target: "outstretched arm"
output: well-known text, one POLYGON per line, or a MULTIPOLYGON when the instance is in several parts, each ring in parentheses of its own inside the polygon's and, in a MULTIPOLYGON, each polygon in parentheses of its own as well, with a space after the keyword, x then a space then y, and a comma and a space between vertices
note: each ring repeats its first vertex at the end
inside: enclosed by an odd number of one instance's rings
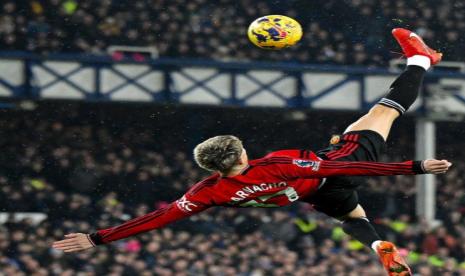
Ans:
POLYGON ((180 219, 185 218, 208 208, 209 206, 205 204, 188 199, 187 198, 187 194, 180 199, 171 203, 167 206, 142 216, 135 218, 117 226, 100 230, 92 234, 76 233, 65 235, 65 239, 53 243, 53 248, 61 250, 65 252, 72 252, 84 250, 101 244, 105 244, 159 228, 180 219))
POLYGON ((370 162, 346 161, 340 161, 318 160, 320 161, 301 159, 293 159, 289 158, 286 162, 282 161, 280 164, 276 164, 277 168, 277 172, 283 179, 306 178, 318 178, 336 176, 375 176, 398 175, 409 175, 430 173, 433 174, 445 173, 452 164, 446 160, 438 160, 410 161, 394 163, 370 162))

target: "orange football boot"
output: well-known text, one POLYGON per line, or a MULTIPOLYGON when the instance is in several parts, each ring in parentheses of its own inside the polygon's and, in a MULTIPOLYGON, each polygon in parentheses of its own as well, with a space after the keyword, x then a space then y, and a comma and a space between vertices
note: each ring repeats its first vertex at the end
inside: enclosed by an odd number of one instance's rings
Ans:
POLYGON ((408 58, 415 55, 420 55, 429 57, 431 61, 431 65, 434 65, 440 62, 442 58, 442 53, 432 49, 424 42, 422 38, 413 32, 406 29, 400 28, 396 28, 391 31, 393 35, 401 47, 405 56, 408 58))
POLYGON ((379 256, 381 262, 385 268, 389 276, 411 276, 412 274, 411 270, 405 261, 400 255, 397 249, 393 243, 385 241, 382 241, 377 248, 377 253, 379 256))

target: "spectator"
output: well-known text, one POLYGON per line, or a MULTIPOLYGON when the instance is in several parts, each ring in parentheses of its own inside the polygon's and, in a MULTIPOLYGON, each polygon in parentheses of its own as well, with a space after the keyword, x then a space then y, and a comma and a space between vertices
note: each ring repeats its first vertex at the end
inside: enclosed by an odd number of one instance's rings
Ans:
POLYGON ((268 60, 332 64, 355 64, 371 66, 385 66, 388 60, 396 57, 391 52, 397 49, 389 32, 395 26, 404 26, 416 31, 445 54, 446 60, 463 61, 462 49, 465 45, 459 34, 465 29, 464 11, 465 5, 459 1, 414 1, 404 0, 392 1, 386 0, 366 1, 352 0, 348 1, 326 0, 307 1, 297 0, 291 1, 207 0, 105 1, 81 0, 14 1, 8 0, 0 4, 0 50, 22 50, 46 54, 60 52, 81 52, 101 54, 111 45, 156 46, 161 57, 185 57, 224 60, 268 60), (295 18, 303 25, 304 37, 298 45, 284 51, 263 51, 249 43, 246 34, 247 26, 255 19, 266 14, 285 14, 295 18))

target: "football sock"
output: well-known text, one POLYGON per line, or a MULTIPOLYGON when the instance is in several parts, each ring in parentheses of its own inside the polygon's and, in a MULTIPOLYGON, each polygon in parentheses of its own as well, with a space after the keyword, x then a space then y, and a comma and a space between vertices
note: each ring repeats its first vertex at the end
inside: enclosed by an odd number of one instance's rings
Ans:
POLYGON ((371 245, 371 247, 377 254, 377 249, 378 245, 383 241, 380 240, 376 240, 378 241, 374 241, 371 245))
MULTIPOLYGON (((377 103, 388 107, 393 108, 398 111, 401 115, 407 111, 408 109, 414 102, 418 96, 426 71, 426 67, 425 64, 421 65, 417 65, 412 63, 420 63, 425 61, 423 59, 415 60, 409 63, 413 65, 408 65, 405 71, 393 82, 387 95, 377 103)), ((409 59, 409 60, 415 57, 424 57, 422 56, 415 56, 409 59)))
POLYGON ((431 65, 431 61, 429 57, 420 55, 415 55, 407 59, 407 66, 412 65, 420 66, 426 70, 428 70, 429 69, 431 65))
POLYGON ((382 240, 374 228, 366 217, 361 218, 350 218, 344 221, 342 227, 345 233, 346 233, 359 241, 369 248, 372 246, 375 241, 382 240))

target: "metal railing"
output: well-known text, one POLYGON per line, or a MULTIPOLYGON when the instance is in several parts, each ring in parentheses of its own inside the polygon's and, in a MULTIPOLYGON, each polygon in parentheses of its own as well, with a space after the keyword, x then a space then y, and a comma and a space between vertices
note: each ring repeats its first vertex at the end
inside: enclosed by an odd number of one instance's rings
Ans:
MULTIPOLYGON (((242 106, 263 106, 355 110, 366 110, 383 95, 398 72, 394 70, 348 66, 314 65, 287 63, 247 62, 223 62, 207 60, 159 58, 138 62, 126 60, 116 62, 110 57, 83 55, 53 55, 44 57, 26 53, 0 52, 0 96, 18 99, 61 99, 95 101, 147 101, 167 103, 204 104, 242 106)), ((426 85, 442 86, 455 87, 447 99, 447 106, 453 106, 454 112, 465 111, 465 74, 458 72, 433 72, 427 75, 426 85)), ((415 111, 424 111, 425 101, 420 99, 413 109, 415 111)))

